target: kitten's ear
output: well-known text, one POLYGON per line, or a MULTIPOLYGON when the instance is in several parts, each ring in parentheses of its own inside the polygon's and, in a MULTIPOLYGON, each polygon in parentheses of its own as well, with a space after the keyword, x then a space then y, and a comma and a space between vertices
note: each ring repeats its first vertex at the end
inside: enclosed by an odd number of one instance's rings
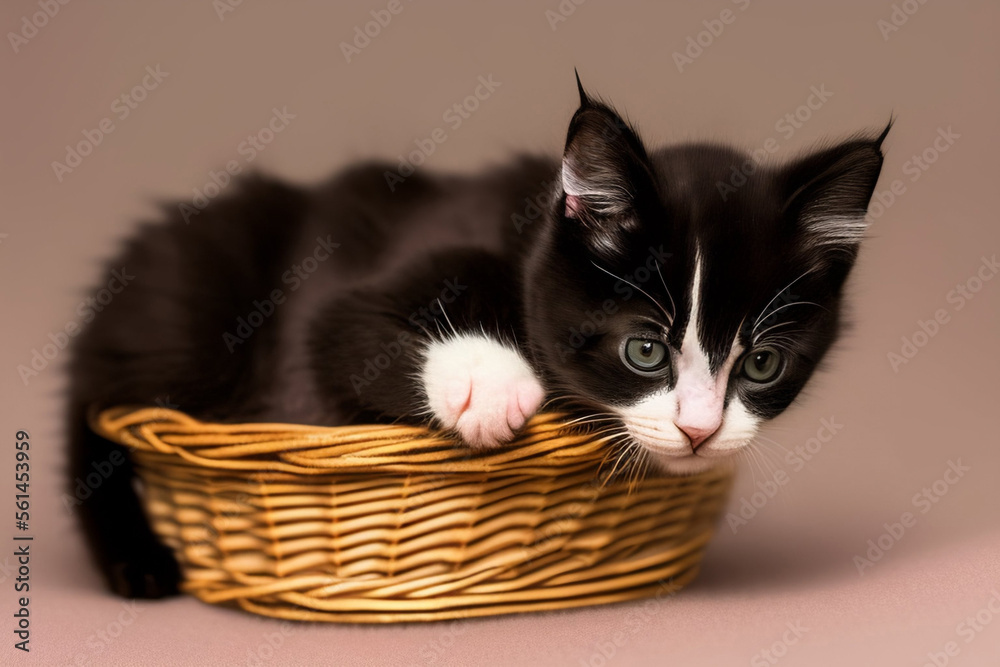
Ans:
POLYGON ((857 250, 867 228, 866 214, 868 205, 878 179, 883 161, 882 144, 892 124, 891 119, 883 132, 875 138, 856 138, 805 157, 787 167, 783 172, 784 208, 785 219, 793 226, 800 250, 812 265, 822 269, 833 264, 849 267, 857 255, 857 250))
POLYGON ((576 77, 582 102, 571 121, 562 163, 561 180, 564 195, 560 216, 580 223, 588 232, 600 234, 601 238, 594 240, 601 246, 612 245, 621 232, 637 224, 635 213, 638 201, 654 186, 648 157, 644 147, 633 128, 606 104, 590 99, 576 77))

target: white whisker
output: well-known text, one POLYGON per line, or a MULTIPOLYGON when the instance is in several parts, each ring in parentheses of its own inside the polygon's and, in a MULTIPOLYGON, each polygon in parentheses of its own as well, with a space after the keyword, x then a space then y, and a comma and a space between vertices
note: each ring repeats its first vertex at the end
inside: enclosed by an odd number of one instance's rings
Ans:
MULTIPOLYGON (((799 305, 810 305, 818 307, 822 309, 827 310, 825 307, 820 304, 814 302, 800 301, 788 303, 781 306, 772 311, 767 317, 772 317, 778 312, 786 308, 799 305)), ((753 335, 753 330, 750 334, 753 335)), ((754 327, 759 326, 759 324, 754 327)))
POLYGON ((671 315, 669 323, 672 327, 673 321, 676 316, 676 305, 674 301, 660 269, 660 265, 659 260, 655 262, 659 277, 666 293, 671 303, 671 315))
POLYGON ((636 285, 608 271, 594 262, 590 262, 598 269, 612 277, 629 285, 644 295, 657 306, 667 319, 668 323, 672 324, 673 318, 660 303, 644 290, 636 285))
POLYGON ((783 288, 777 292, 773 298, 767 303, 755 321, 752 330, 755 331, 761 320, 767 312, 767 310, 774 301, 778 298, 796 282, 815 270, 814 268, 810 268, 796 278, 783 288))
POLYGON ((754 335, 752 340, 752 344, 756 345, 758 340, 769 332, 780 327, 789 325, 794 323, 791 321, 784 322, 780 322, 767 328, 763 331, 754 335))
POLYGON ((458 333, 456 329, 450 320, 447 314, 443 303, 441 299, 437 297, 436 302, 437 302, 446 322, 451 329, 453 335, 457 337, 458 333))

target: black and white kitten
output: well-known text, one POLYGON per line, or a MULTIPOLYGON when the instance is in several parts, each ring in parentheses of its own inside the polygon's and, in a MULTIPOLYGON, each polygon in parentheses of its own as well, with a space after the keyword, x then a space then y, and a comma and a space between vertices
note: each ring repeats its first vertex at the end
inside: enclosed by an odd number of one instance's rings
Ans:
MULTIPOLYGON (((562 161, 527 157, 477 176, 413 174, 401 180, 388 164, 357 165, 317 189, 303 189, 257 176, 192 217, 172 208, 167 220, 143 227, 111 266, 135 276, 77 339, 71 366, 71 488, 120 452, 84 426, 88 407, 168 402, 201 419, 223 421, 281 421, 331 425, 379 421, 428 422, 452 430, 473 448, 502 447, 547 398, 560 399, 611 419, 630 437, 631 455, 650 457, 669 473, 693 473, 727 460, 750 444, 760 424, 782 412, 795 398, 837 336, 842 288, 865 230, 864 216, 882 165, 882 135, 848 140, 777 168, 758 166, 739 188, 729 182, 734 169, 747 164, 748 155, 715 144, 690 144, 648 152, 635 131, 608 106, 587 96, 580 87, 581 105, 572 119, 562 161)), ((127 462, 78 504, 90 545, 111 589, 124 596, 156 597, 176 592, 179 575, 174 557, 155 539, 141 511, 127 462)))

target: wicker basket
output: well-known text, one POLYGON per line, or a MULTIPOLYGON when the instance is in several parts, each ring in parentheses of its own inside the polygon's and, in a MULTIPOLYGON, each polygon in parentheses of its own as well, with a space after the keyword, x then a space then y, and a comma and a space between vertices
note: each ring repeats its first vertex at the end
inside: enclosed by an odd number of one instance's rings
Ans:
POLYGON ((647 476, 631 484, 620 476, 609 477, 609 437, 574 429, 554 414, 536 415, 516 442, 493 453, 478 454, 426 429, 396 425, 370 425, 328 428, 283 424, 209 424, 168 409, 121 407, 92 416, 92 427, 105 437, 127 446, 145 488, 144 502, 155 532, 174 549, 184 573, 183 590, 206 602, 234 604, 257 614, 296 620, 375 623, 435 620, 564 608, 626 600, 679 589, 693 578, 728 491, 731 474, 721 470, 688 477, 647 476))

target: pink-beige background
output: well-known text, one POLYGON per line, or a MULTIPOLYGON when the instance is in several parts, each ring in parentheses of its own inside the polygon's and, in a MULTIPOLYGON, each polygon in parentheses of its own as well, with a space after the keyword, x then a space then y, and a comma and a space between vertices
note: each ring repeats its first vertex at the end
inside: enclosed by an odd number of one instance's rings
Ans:
POLYGON ((10 40, 40 8, 36 1, 10 0, 0 9, 2 105, 0 260, 4 323, 0 350, 0 541, 0 650, 0 664, 611 665, 922 665, 934 659, 959 667, 1000 664, 1000 612, 1000 448, 997 435, 1000 364, 1000 279, 973 280, 1000 248, 997 212, 998 6, 993 2, 636 2, 401 3, 402 10, 348 63, 341 47, 388 2, 187 2, 183 3, 69 2, 15 50, 10 40), (107 281, 99 265, 160 197, 191 198, 229 160, 244 160, 239 144, 266 125, 276 107, 296 116, 249 166, 308 183, 357 158, 397 156, 441 126, 449 132, 423 168, 472 170, 522 150, 558 152, 575 102, 574 65, 589 88, 618 104, 652 143, 699 139, 732 140, 752 150, 774 136, 781 160, 825 139, 881 126, 896 113, 879 190, 903 192, 875 218, 850 286, 853 329, 798 405, 765 431, 768 463, 743 470, 730 510, 754 499, 761 508, 744 526, 722 522, 697 583, 659 605, 633 604, 439 625, 380 627, 287 625, 185 599, 125 604, 103 592, 85 556, 71 513, 60 502, 64 457, 61 415, 64 353, 25 383, 17 371, 76 315, 86 288, 107 281), (32 433, 31 653, 13 650, 13 453, 17 429, 32 433), (106 117, 116 126, 73 171, 58 178, 51 166, 106 117), (491 74, 501 86, 454 130, 441 115, 491 74), (124 119, 113 104, 156 66, 168 74, 124 119), (888 359, 942 308, 947 318, 906 363, 894 369, 888 359), (679 71, 675 58, 725 11, 730 22, 679 71), (808 101, 812 86, 833 94, 792 132, 778 122, 808 101), (825 418, 843 426, 805 462, 785 456, 818 435, 825 418), (880 537, 889 550, 860 574, 857 562, 880 537), (780 469, 786 481, 772 498, 751 495, 780 469), (916 520, 897 541, 882 534, 906 512, 916 520), (971 280, 979 289, 969 301, 948 293, 971 280), (968 468, 953 484, 943 481, 950 462, 968 468), (912 161, 930 147, 926 171, 912 161), (914 500, 927 487, 938 502, 914 500))

